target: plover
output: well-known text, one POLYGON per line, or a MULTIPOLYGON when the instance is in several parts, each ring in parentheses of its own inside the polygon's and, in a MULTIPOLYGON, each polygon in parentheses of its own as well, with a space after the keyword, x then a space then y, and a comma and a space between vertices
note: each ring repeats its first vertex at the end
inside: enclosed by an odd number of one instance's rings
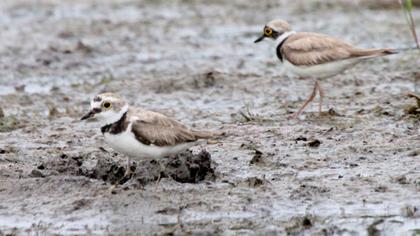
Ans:
POLYGON ((95 117, 101 126, 101 131, 107 144, 116 151, 126 155, 129 164, 130 158, 138 159, 159 158, 179 153, 187 149, 196 144, 201 139, 207 139, 214 138, 223 134, 223 132, 200 131, 188 127, 162 114, 140 108, 130 107, 126 101, 121 97, 112 93, 104 93, 96 96, 91 100, 91 110, 80 119, 83 120, 95 117))
POLYGON ((324 93, 318 80, 334 76, 364 60, 377 57, 396 53, 396 50, 387 48, 379 49, 360 49, 340 40, 327 35, 309 32, 297 32, 293 31, 288 23, 282 20, 273 20, 266 25, 263 30, 263 35, 254 41, 256 44, 266 38, 270 38, 277 42, 276 53, 278 58, 283 64, 287 70, 296 75, 303 78, 310 78, 316 80, 311 94, 298 111, 293 114, 290 118, 297 118, 305 108, 315 97, 318 91, 320 96, 319 111, 321 113, 324 93))

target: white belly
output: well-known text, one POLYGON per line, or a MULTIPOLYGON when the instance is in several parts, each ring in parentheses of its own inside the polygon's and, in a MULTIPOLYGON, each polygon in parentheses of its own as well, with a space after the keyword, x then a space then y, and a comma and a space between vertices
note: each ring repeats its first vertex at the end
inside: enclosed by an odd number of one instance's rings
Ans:
POLYGON ((336 75, 344 71, 362 60, 355 58, 353 59, 341 60, 339 61, 326 63, 318 65, 306 66, 298 66, 294 65, 285 59, 284 60, 283 64, 286 70, 300 77, 305 78, 316 78, 318 79, 331 77, 336 75))
POLYGON ((140 142, 135 138, 134 134, 130 131, 126 131, 119 134, 113 134, 105 133, 104 136, 105 140, 110 147, 116 151, 126 155, 133 158, 139 159, 158 158, 178 153, 183 151, 187 149, 195 144, 194 142, 186 143, 173 146, 168 146, 164 147, 153 145, 146 145, 140 142))

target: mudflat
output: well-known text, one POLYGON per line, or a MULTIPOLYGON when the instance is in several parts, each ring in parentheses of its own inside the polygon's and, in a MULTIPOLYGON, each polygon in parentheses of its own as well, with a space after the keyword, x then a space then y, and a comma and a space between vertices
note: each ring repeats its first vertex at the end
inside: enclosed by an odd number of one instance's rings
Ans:
MULTIPOLYGON (((402 48, 414 45, 401 10, 392 6, 336 1, 248 1, 242 0, 220 1, 80 1, 7 1, 0 3, 0 222, 0 234, 166 234, 208 234, 375 235, 380 231, 392 235, 410 235, 420 232, 419 214, 420 202, 420 122, 415 100, 405 95, 420 88, 419 52, 411 51, 364 62, 341 75, 321 81, 327 97, 324 115, 317 115, 317 101, 308 107, 303 120, 287 120, 288 116, 298 109, 312 89, 314 81, 295 78, 283 72, 271 42, 252 43, 260 34, 265 23, 274 18, 286 19, 296 31, 314 31, 332 35, 362 47, 381 47, 402 48), (135 163, 136 175, 116 186, 112 185, 122 177, 126 157, 107 147, 95 122, 80 122, 80 118, 89 108, 89 101, 94 95, 105 91, 115 92, 126 98, 130 104, 163 113, 195 128, 213 130, 226 130, 228 135, 220 139, 202 143, 173 159, 163 160, 168 171, 158 183, 159 164, 149 160, 135 163)), ((416 22, 420 22, 420 9, 414 8, 413 13, 416 22)))

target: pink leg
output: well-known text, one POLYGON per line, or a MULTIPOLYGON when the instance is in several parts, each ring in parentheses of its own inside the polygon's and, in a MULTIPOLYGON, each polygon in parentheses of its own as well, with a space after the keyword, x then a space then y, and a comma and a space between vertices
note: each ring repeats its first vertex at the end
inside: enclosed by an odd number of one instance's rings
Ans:
POLYGON ((317 90, 318 90, 318 81, 316 81, 311 94, 309 97, 297 112, 288 117, 291 119, 293 119, 297 118, 310 102, 315 98, 317 90))
POLYGON ((319 114, 321 115, 322 110, 323 100, 324 92, 320 86, 320 84, 318 83, 316 83, 320 97, 319 108, 319 114))

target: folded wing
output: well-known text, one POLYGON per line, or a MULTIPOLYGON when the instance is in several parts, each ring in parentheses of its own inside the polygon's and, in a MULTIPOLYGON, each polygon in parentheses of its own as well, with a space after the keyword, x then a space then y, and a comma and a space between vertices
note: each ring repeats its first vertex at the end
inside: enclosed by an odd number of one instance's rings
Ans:
POLYGON ((183 143, 192 142, 196 141, 202 138, 210 138, 213 136, 211 132, 201 131, 197 131, 190 128, 182 124, 159 113, 154 112, 150 111, 144 111, 137 113, 133 121, 132 130, 135 135, 136 139, 143 143, 147 145, 166 146, 171 146, 183 143))
POLYGON ((289 37, 283 45, 281 49, 284 56, 289 62, 297 66, 308 66, 326 63, 339 60, 347 59, 352 57, 352 53, 353 47, 349 44, 342 41, 326 35, 314 33, 298 33, 289 37))

